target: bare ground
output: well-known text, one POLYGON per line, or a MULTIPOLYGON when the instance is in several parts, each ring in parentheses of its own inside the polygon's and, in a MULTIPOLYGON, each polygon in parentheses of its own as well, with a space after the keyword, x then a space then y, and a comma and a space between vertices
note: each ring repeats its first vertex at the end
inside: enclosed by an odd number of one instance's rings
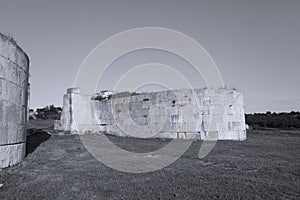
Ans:
MULTIPOLYGON (((133 174, 117 171, 104 165, 91 156, 82 144, 78 136, 74 135, 50 135, 41 128, 27 138, 27 158, 20 164, 0 171, 0 181, 3 185, 0 189, 0 199, 300 199, 300 131, 249 131, 247 140, 242 142, 230 141, 218 141, 215 147, 205 159, 196 158, 202 142, 196 140, 184 155, 174 163, 165 168, 158 171, 142 174, 133 174)), ((141 152, 154 150, 168 143, 168 140, 156 139, 142 139, 111 137, 109 138, 117 145, 125 149, 137 152, 141 152)))

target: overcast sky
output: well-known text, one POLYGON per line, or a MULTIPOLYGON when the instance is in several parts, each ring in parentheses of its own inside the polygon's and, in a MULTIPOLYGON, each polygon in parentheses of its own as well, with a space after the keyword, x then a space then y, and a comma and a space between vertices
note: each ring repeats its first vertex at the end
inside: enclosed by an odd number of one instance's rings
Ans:
MULTIPOLYGON (((227 86, 237 88, 243 92, 245 101, 246 112, 285 111, 300 110, 300 77, 300 1, 254 0, 245 1, 241 0, 234 1, 228 0, 208 1, 177 1, 173 0, 129 1, 124 0, 116 1, 111 0, 103 1, 62 1, 22 0, 18 1, 10 0, 1 0, 0 7, 0 32, 12 35, 30 57, 31 107, 35 108, 51 104, 62 106, 62 96, 68 87, 72 86, 77 71, 87 54, 98 44, 113 34, 133 28, 150 26, 170 28, 185 33, 199 42, 209 53, 217 65, 227 86)), ((109 81, 115 81, 113 77, 126 71, 128 67, 149 62, 157 62, 170 65, 182 71, 195 83, 197 79, 184 61, 169 53, 157 51, 146 50, 130 54, 119 60, 111 66, 114 70, 104 83, 98 86, 102 89, 108 89, 109 81)), ((199 88, 203 82, 199 78, 199 88)))

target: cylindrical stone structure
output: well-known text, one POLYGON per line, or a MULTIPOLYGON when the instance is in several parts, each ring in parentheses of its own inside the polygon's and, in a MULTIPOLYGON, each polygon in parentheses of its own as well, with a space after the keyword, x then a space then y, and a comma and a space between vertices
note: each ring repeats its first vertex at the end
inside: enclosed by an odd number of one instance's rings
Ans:
POLYGON ((0 168, 4 168, 19 163, 25 157, 26 139, 26 124, 27 118, 28 96, 29 63, 29 58, 25 53, 16 43, 13 39, 0 33, 0 168))

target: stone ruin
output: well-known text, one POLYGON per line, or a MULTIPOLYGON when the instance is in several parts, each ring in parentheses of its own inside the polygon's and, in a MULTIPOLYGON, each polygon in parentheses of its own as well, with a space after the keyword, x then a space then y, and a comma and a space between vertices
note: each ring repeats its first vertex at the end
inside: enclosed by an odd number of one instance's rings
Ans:
MULTIPOLYGON (((246 140, 246 130, 243 95, 238 90, 220 89, 207 89, 185 90, 163 91, 139 94, 126 92, 120 93, 114 93, 111 91, 103 91, 97 94, 88 95, 80 93, 80 88, 69 88, 64 96, 63 101, 63 111, 61 116, 61 120, 55 121, 55 129, 79 134, 88 133, 105 133, 124 137, 133 136, 129 133, 136 132, 136 128, 147 127, 142 129, 149 137, 156 138, 198 139, 205 140, 213 139, 226 140, 246 140), (190 99, 193 92, 196 97, 196 102, 190 99), (154 131, 156 135, 151 135, 154 131)), ((19 47, 13 39, 0 33, 0 146, 0 168, 4 168, 19 163, 25 157, 26 139, 26 125, 28 109, 29 91, 29 59, 25 52, 19 47)))
POLYGON ((26 127, 28 103, 28 89, 29 67, 29 58, 25 53, 16 43, 13 39, 0 33, 0 168, 4 168, 19 163, 25 157, 26 139, 26 127))
POLYGON ((99 94, 88 95, 80 93, 80 88, 69 88, 63 98, 63 110, 60 120, 55 121, 55 129, 70 132, 77 134, 90 133, 105 133, 119 136, 130 137, 137 127, 148 126, 144 131, 149 132, 152 138, 192 139, 207 140, 213 139, 224 140, 246 140, 246 129, 244 109, 244 102, 242 93, 233 89, 207 89, 183 90, 163 91, 139 94, 126 92, 120 93, 114 93, 110 91, 104 91, 99 94), (163 108, 151 113, 151 110, 155 105, 163 108), (195 94, 195 102, 190 99, 193 94, 195 94), (156 131, 156 135, 151 135, 152 131, 156 131), (163 120, 163 126, 158 128, 163 120))

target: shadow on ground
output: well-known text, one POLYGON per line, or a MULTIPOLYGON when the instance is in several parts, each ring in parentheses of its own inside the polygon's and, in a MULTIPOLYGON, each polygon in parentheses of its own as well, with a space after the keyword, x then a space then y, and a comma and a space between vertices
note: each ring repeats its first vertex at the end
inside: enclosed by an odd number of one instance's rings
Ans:
POLYGON ((27 156, 27 155, 33 153, 39 145, 47 140, 51 137, 51 135, 44 131, 42 130, 30 129, 26 132, 28 132, 27 136, 26 147, 26 158, 27 156))

